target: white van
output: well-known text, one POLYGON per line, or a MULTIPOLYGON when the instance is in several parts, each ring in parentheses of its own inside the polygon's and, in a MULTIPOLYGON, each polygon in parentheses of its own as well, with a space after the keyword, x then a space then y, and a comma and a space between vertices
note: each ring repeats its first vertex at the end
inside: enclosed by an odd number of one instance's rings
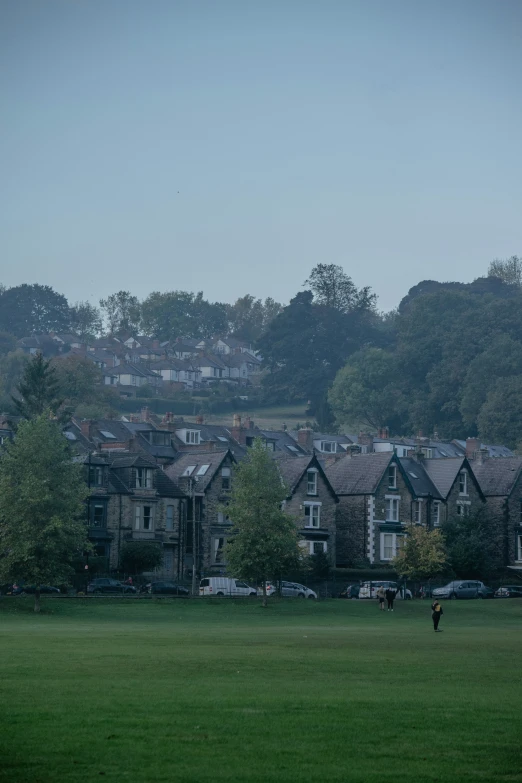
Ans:
POLYGON ((256 596, 257 592, 255 588, 249 586, 246 582, 232 578, 222 577, 208 577, 201 579, 200 583, 199 592, 200 596, 206 595, 221 596, 256 596))

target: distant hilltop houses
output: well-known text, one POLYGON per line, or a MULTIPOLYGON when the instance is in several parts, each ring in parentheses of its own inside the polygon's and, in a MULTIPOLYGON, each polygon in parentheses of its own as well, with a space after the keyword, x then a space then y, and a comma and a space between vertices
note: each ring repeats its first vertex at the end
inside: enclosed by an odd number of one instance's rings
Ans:
POLYGON ((249 386, 260 370, 261 359, 250 343, 231 337, 218 337, 211 339, 179 338, 174 341, 163 342, 144 336, 124 335, 103 337, 88 342, 73 334, 49 333, 44 335, 33 335, 18 341, 18 348, 31 356, 41 352, 45 358, 55 357, 60 358, 78 357, 92 362, 101 370, 104 385, 116 387, 122 396, 133 397, 139 387, 147 385, 160 394, 165 387, 175 390, 199 389, 216 382, 223 381, 233 387, 249 386))
MULTIPOLYGON (((435 529, 449 519, 473 515, 485 508, 497 566, 522 568, 522 459, 503 446, 486 444, 475 438, 445 442, 435 437, 395 438, 384 429, 373 435, 366 433, 339 435, 317 432, 309 428, 272 430, 257 427, 253 419, 235 414, 228 425, 207 424, 202 415, 190 422, 169 413, 159 417, 144 406, 140 413, 115 419, 81 420, 73 418, 62 430, 83 467, 90 492, 86 516, 89 536, 97 556, 106 559, 108 571, 117 569, 124 542, 150 540, 162 548, 164 566, 160 570, 162 578, 183 578, 195 567, 199 575, 226 573, 225 544, 233 526, 225 512, 234 480, 234 470, 258 438, 276 462, 288 493, 284 509, 294 517, 302 548, 308 553, 325 555, 332 566, 342 567, 391 564, 411 524, 435 529)), ((13 435, 6 417, 0 418, 0 444, 13 435)))

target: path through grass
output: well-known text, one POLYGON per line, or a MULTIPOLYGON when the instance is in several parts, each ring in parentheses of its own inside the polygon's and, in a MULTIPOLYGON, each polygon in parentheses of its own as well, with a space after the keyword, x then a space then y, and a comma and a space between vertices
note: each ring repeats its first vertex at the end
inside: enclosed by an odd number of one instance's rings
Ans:
POLYGON ((0 599, 0 780, 15 783, 62 783, 99 781, 145 783, 232 781, 239 783, 311 782, 420 783, 427 781, 522 781, 521 710, 522 601, 454 602, 446 606, 441 635, 432 633, 428 603, 408 601, 392 613, 378 613, 373 602, 339 601, 314 602, 282 601, 263 611, 257 601, 168 601, 46 599, 42 616, 31 614, 31 599, 0 599))

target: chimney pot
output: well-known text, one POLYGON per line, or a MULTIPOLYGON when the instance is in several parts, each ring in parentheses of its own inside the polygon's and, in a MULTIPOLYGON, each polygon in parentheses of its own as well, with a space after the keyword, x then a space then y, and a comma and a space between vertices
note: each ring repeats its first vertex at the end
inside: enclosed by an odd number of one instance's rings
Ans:
POLYGON ((479 439, 475 437, 471 438, 466 438, 466 459, 474 459, 479 451, 481 447, 481 443, 479 439))
POLYGON ((306 427, 298 430, 298 441, 299 445, 306 449, 311 450, 313 447, 313 432, 310 428, 306 427))

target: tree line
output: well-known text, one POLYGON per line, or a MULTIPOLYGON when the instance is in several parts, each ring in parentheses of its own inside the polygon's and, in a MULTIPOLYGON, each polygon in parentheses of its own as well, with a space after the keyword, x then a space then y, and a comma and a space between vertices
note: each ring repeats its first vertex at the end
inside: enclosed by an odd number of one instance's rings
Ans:
POLYGON ((387 426, 392 434, 409 434, 420 431, 444 438, 475 436, 515 447, 522 441, 522 419, 517 415, 522 403, 522 260, 515 255, 507 260, 493 260, 486 274, 469 283, 424 280, 411 288, 394 312, 378 312, 376 296, 369 287, 357 288, 341 266, 319 263, 287 306, 246 295, 232 304, 206 301, 202 292, 154 292, 141 302, 127 291, 120 291, 100 301, 100 308, 83 301, 69 307, 66 298, 46 286, 26 285, 0 290, 0 382, 6 391, 19 376, 24 359, 16 350, 16 338, 35 332, 72 330, 85 337, 101 334, 143 333, 164 341, 184 336, 202 338, 224 333, 251 342, 263 358, 262 396, 266 404, 308 400, 308 412, 322 430, 387 426))

